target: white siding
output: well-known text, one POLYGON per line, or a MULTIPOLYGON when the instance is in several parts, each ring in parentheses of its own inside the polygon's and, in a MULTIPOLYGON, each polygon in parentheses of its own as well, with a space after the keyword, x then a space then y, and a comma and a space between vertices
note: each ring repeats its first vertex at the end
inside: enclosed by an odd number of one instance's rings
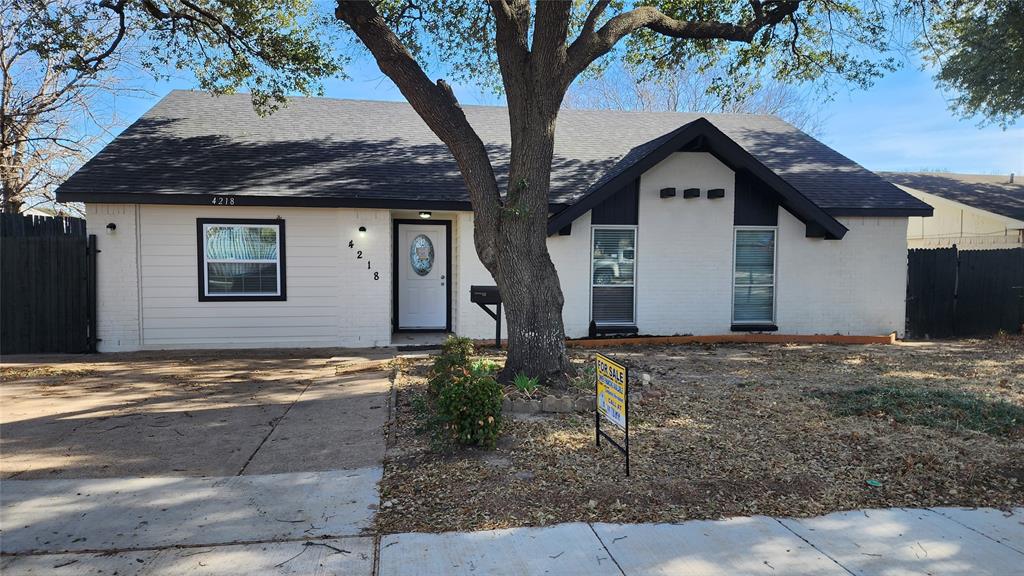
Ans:
POLYGON ((97 247, 100 252, 97 257, 97 314, 98 350, 103 352, 129 351, 138 349, 140 344, 140 330, 138 248, 138 205, 87 204, 86 209, 89 233, 97 235, 97 247), (112 232, 105 227, 112 222, 117 228, 112 232))
MULTIPOLYGON (((206 347, 237 348, 242 347, 371 346, 390 344, 390 301, 391 251, 390 218, 389 211, 295 208, 172 206, 144 205, 139 207, 137 264, 141 289, 141 337, 134 347, 154 349, 206 347), (199 302, 196 218, 210 218, 283 218, 285 223, 287 301, 280 302, 199 302), (359 225, 368 228, 365 237, 358 233, 359 225), (356 250, 363 250, 363 260, 356 259, 356 250), (373 271, 380 272, 379 280, 373 280, 373 271), (368 260, 374 269, 365 268, 368 260), (347 247, 351 239, 355 248, 347 247)), ((128 306, 118 303, 104 307, 99 317, 123 317, 128 306)), ((116 254, 101 253, 100 262, 129 260, 133 254, 119 246, 116 254)), ((106 339, 109 335, 101 327, 100 336, 106 339)), ((111 290, 104 288, 100 293, 114 294, 111 290)))
MULTIPOLYGON (((174 348, 325 346, 375 346, 391 344, 392 220, 415 214, 380 210, 89 204, 90 228, 97 232, 99 245, 99 333, 101 351, 174 348), (277 218, 285 219, 287 302, 198 302, 197 217, 277 218), (113 234, 103 229, 109 221, 118 224, 113 234), (361 225, 368 229, 362 238, 357 230, 361 225), (355 250, 362 250, 365 258, 357 260, 355 250)), ((727 334, 731 325, 734 174, 708 153, 675 153, 641 177, 636 275, 638 331, 648 334, 727 334), (661 199, 657 191, 665 187, 702 189, 702 197, 661 199), (712 200, 706 197, 708 188, 725 188, 725 198, 712 200)), ((840 218, 850 230, 840 241, 805 238, 805 226, 786 211, 779 209, 776 320, 780 334, 882 334, 903 329, 906 271, 906 218, 840 218)), ((452 320, 455 333, 485 340, 494 337, 494 321, 469 300, 470 285, 495 283, 475 255, 472 213, 435 213, 433 218, 452 220, 452 320)), ((590 321, 590 213, 573 222, 571 235, 550 237, 548 244, 565 297, 564 320, 567 337, 585 337, 590 321)))

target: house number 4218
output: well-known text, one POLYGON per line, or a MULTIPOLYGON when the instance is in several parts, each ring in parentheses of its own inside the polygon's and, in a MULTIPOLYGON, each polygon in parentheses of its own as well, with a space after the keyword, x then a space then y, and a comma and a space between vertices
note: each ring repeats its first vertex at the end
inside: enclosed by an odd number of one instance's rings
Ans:
POLYGON ((212 205, 221 206, 232 206, 236 204, 236 201, 234 197, 214 197, 212 200, 212 205))

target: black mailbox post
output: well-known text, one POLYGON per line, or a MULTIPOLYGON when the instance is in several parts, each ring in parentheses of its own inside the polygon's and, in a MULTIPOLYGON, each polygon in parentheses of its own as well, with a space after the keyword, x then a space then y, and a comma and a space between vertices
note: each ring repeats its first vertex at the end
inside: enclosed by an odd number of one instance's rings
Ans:
POLYGON ((495 344, 500 350, 501 342, 501 298, 497 286, 481 286, 473 285, 471 288, 471 302, 475 303, 490 316, 496 321, 496 331, 495 344), (495 305, 496 309, 493 312, 487 305, 495 305))

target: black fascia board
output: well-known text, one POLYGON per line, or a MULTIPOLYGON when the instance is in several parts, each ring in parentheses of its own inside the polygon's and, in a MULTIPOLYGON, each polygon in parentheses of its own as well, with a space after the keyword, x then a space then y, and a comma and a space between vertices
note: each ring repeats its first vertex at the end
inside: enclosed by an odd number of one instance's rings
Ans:
MULTIPOLYGON (((470 201, 390 198, 303 196, 274 196, 235 194, 184 194, 63 192, 57 191, 57 202, 78 202, 120 204, 185 205, 210 205, 223 206, 223 204, 214 204, 216 198, 234 199, 235 203, 230 206, 357 208, 372 208, 405 210, 473 211, 470 201)), ((549 211, 559 212, 567 208, 565 203, 549 203, 549 211)))
POLYGON ((712 153, 735 171, 739 168, 745 169, 778 193, 784 207, 806 224, 813 221, 826 231, 826 238, 841 239, 848 230, 831 215, 808 199, 791 185, 764 165, 738 144, 719 130, 707 118, 699 118, 673 131, 661 144, 605 183, 587 194, 568 208, 550 218, 548 224, 548 234, 553 235, 560 229, 580 216, 679 149, 699 138, 703 139, 702 145, 710 149, 712 153))
POLYGON ((928 206, 926 207, 880 208, 848 207, 841 207, 829 208, 828 212, 834 216, 898 217, 929 217, 933 216, 934 207, 928 206))

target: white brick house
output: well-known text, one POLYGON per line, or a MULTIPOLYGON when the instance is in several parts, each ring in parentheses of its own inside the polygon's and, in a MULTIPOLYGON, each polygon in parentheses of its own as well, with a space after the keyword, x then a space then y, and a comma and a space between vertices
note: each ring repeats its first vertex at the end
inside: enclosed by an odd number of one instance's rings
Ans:
MULTIPOLYGON (((473 218, 458 171, 447 152, 406 104, 298 98, 268 119, 255 116, 246 96, 212 98, 204 94, 175 91, 130 127, 58 190, 60 201, 85 201, 90 231, 98 235, 98 327, 101 351, 185 348, 362 346, 390 345, 394 332, 435 330, 479 338, 493 336, 494 322, 469 299, 470 285, 493 285, 473 248, 473 218)), ((665 335, 771 331, 789 334, 879 335, 903 330, 908 216, 928 216, 931 208, 775 117, 564 111, 560 116, 553 175, 548 244, 565 296, 564 319, 568 338, 621 331, 665 335)), ((499 167, 508 147, 507 113, 501 108, 467 107, 467 114, 499 167)))

